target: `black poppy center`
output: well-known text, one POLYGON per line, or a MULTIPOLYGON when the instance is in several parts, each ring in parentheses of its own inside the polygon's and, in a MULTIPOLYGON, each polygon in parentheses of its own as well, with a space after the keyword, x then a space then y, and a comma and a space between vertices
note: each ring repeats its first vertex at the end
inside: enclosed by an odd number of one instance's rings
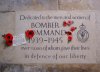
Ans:
POLYGON ((10 36, 6 37, 9 39, 10 39, 10 36))
POLYGON ((34 33, 32 31, 28 33, 30 34, 30 35, 34 33))
POLYGON ((70 32, 65 32, 65 34, 72 35, 72 33, 70 32))

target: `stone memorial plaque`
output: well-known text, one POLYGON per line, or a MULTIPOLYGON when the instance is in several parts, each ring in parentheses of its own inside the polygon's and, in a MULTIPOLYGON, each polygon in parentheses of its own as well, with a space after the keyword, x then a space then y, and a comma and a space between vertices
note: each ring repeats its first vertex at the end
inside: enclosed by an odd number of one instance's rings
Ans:
MULTIPOLYGON (((95 13, 91 11, 19 11, 17 12, 16 13, 16 29, 15 35, 23 34, 24 33, 28 30, 32 30, 34 31, 34 35, 32 39, 27 39, 26 37, 26 43, 22 45, 18 44, 20 45, 14 47, 13 52, 9 53, 6 59, 10 59, 5 61, 8 63, 46 63, 55 63, 59 64, 66 63, 96 63, 96 45, 95 26, 95 13)), ((6 62, 2 59, 0 59, 1 62, 6 62)))

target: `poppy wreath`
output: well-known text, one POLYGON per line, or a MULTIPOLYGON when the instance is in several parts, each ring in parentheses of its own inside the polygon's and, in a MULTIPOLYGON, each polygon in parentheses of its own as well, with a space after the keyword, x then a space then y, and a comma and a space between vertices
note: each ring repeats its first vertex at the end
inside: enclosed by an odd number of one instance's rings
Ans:
POLYGON ((26 30, 25 33, 27 40, 28 38, 30 42, 30 39, 32 39, 34 35, 34 31, 32 30, 26 30))
POLYGON ((12 46, 13 42, 13 35, 10 33, 8 33, 1 36, 5 39, 5 44, 8 46, 12 46))
MULTIPOLYGON (((70 27, 70 31, 65 31, 65 34, 67 34, 67 37, 68 43, 71 42, 73 38, 72 33, 73 32, 78 28, 73 26, 71 27, 70 27)), ((63 23, 63 27, 70 26, 75 22, 71 21, 73 20, 67 20, 69 21, 64 21, 63 23)))

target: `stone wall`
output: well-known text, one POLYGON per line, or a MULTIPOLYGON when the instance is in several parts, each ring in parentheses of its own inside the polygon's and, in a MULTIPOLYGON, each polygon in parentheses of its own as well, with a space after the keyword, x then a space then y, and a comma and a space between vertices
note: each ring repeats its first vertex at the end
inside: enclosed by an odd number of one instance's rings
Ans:
POLYGON ((0 0, 0 50, 0 52, 1 50, 0 55, 2 55, 2 51, 1 49, 5 47, 4 46, 2 42, 2 38, 1 35, 5 33, 10 32, 13 34, 14 34, 15 30, 15 21, 14 16, 15 18, 15 13, 16 11, 27 10, 39 11, 44 10, 67 10, 65 11, 72 10, 94 10, 96 13, 96 22, 97 32, 96 30, 98 39, 97 41, 98 45, 97 50, 97 64, 59 64, 61 65, 54 64, 31 64, 25 65, 27 64, 23 65, 25 64, 22 65, 18 64, 2 64, 1 62, 0 67, 0 72, 100 72, 100 64, 99 66, 100 60, 100 48, 99 50, 100 44, 99 46, 100 40, 99 34, 100 28, 99 29, 100 25, 99 27, 100 19, 99 21, 100 17, 99 11, 100 7, 99 6, 100 0, 0 0))

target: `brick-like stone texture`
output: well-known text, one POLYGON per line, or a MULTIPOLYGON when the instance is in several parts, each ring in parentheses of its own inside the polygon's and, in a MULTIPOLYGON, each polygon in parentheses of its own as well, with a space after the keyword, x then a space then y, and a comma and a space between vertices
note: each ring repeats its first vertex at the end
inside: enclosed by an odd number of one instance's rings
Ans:
POLYGON ((58 7, 62 10, 89 10, 93 9, 93 6, 92 6, 90 1, 88 0, 59 0, 59 3, 60 7, 58 7))
POLYGON ((91 65, 85 64, 81 64, 83 65, 79 64, 75 65, 76 64, 69 64, 63 65, 65 64, 61 65, 54 65, 56 64, 50 65, 40 65, 42 64, 34 65, 28 65, 14 64, 0 64, 0 72, 100 72, 100 68, 99 70, 100 65, 96 65, 92 64, 91 65))
POLYGON ((0 10, 1 12, 5 12, 6 10, 6 12, 10 11, 23 10, 57 10, 58 6, 58 0, 0 0, 0 10))

